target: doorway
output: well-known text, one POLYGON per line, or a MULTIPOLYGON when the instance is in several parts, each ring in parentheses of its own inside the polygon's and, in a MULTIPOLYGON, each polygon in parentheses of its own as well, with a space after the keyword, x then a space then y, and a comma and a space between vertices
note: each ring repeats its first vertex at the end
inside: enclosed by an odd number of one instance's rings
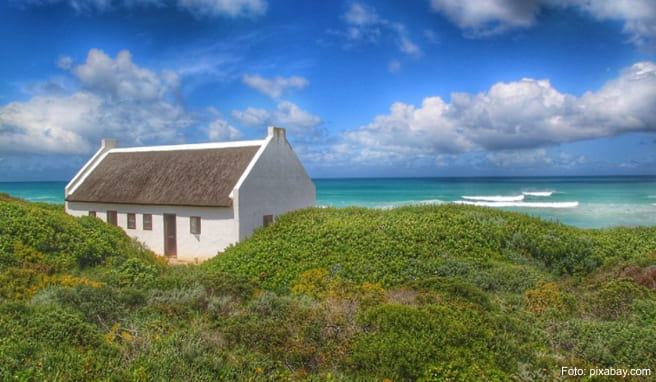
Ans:
POLYGON ((176 214, 164 214, 164 250, 166 256, 175 257, 177 256, 176 223, 176 214))

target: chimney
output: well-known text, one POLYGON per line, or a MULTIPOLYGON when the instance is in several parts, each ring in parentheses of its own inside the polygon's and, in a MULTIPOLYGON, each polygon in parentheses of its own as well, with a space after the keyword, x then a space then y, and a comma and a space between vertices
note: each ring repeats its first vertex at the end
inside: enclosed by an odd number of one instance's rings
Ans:
POLYGON ((118 143, 117 140, 111 139, 102 139, 100 148, 88 162, 84 165, 67 185, 65 188, 65 196, 70 195, 81 183, 84 179, 95 167, 100 161, 107 152, 114 148, 116 148, 118 143))
POLYGON ((114 139, 102 139, 101 144, 101 150, 103 151, 107 151, 117 147, 118 142, 114 139))
POLYGON ((272 137, 286 139, 286 132, 285 128, 272 126, 268 126, 268 137, 272 137))

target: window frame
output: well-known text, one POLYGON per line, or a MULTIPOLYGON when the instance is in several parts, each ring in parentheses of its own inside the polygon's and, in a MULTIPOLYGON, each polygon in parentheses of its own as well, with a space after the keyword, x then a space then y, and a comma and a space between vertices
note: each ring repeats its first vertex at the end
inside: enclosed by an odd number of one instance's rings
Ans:
POLYGON ((142 228, 143 230, 152 231, 152 214, 147 213, 143 213, 145 214, 142 214, 142 228), (145 223, 149 222, 148 223, 148 224, 145 223))
POLYGON ((127 218, 127 229, 136 229, 136 214, 134 213, 128 213, 126 214, 127 218))
POLYGON ((196 235, 200 235, 202 231, 201 230, 201 217, 199 216, 190 216, 190 233, 196 235), (196 222, 196 227, 194 223, 194 222, 196 222))
POLYGON ((118 214, 116 210, 107 210, 106 215, 106 222, 109 224, 116 226, 118 226, 118 214))

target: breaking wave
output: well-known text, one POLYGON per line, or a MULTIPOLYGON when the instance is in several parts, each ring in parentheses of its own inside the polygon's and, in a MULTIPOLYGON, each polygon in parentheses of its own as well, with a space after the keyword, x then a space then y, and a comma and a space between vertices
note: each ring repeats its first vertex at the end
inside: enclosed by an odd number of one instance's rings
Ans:
POLYGON ((553 195, 554 193, 554 191, 531 191, 529 192, 522 192, 522 195, 526 196, 541 197, 549 197, 553 195))
POLYGON ((514 196, 462 196, 462 199, 478 201, 493 202, 516 202, 523 201, 525 194, 514 196))
POLYGON ((579 201, 571 202, 534 202, 512 201, 469 201, 465 200, 463 201, 455 201, 454 203, 458 204, 462 204, 478 206, 491 207, 511 207, 534 208, 575 208, 579 206, 579 201))

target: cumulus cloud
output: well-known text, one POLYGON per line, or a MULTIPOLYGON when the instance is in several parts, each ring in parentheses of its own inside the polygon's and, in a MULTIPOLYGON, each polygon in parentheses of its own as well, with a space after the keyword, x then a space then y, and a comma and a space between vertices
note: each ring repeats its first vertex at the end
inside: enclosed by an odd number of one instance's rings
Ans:
POLYGON ((24 154, 85 154, 93 151, 102 137, 116 137, 125 145, 176 141, 180 130, 199 122, 200 118, 192 112, 187 111, 177 102, 171 100, 166 95, 177 88, 179 79, 176 73, 167 71, 158 74, 138 66, 132 62, 129 52, 123 50, 114 60, 101 51, 95 49, 90 51, 86 62, 77 66, 70 65, 70 71, 78 80, 82 88, 73 94, 36 96, 25 102, 13 102, 0 107, 0 151, 5 153, 24 154))
POLYGON ((431 0, 431 6, 433 10, 444 14, 460 28, 475 36, 496 34, 512 28, 531 26, 535 20, 535 16, 540 8, 541 0, 491 0, 482 2, 473 0, 431 0))
POLYGON ((86 62, 76 67, 72 68, 72 72, 86 89, 95 92, 106 94, 116 99, 125 100, 150 101, 163 98, 168 93, 176 91, 179 84, 179 76, 175 72, 167 70, 159 74, 133 64, 130 52, 124 50, 119 53, 114 60, 102 51, 97 49, 92 49, 88 54, 86 62))
POLYGON ((418 56, 422 53, 420 47, 412 41, 404 25, 379 16, 375 9, 366 5, 355 2, 350 4, 346 12, 341 16, 346 25, 346 30, 340 34, 344 36, 348 42, 345 47, 349 48, 359 43, 377 43, 382 37, 389 37, 394 41, 399 51, 407 55, 418 56))
POLYGON ((280 76, 270 79, 262 77, 259 75, 244 75, 242 79, 245 84, 269 96, 274 99, 277 99, 281 97, 283 93, 293 89, 297 89, 299 90, 303 89, 309 85, 309 81, 303 77, 293 76, 285 78, 280 76))
POLYGON ((475 0, 431 0, 431 7, 434 11, 444 14, 470 37, 483 37, 502 33, 511 29, 532 27, 535 23, 537 16, 543 9, 558 7, 571 7, 589 14, 598 20, 620 20, 624 21, 623 31, 630 36, 630 41, 638 47, 652 49, 656 48, 656 2, 649 0, 628 0, 624 1, 590 0, 585 1, 571 0, 491 0, 482 2, 475 0))
POLYGON ((656 62, 640 62, 622 70, 618 78, 609 81, 596 92, 589 92, 580 97, 564 94, 553 87, 548 80, 523 79, 519 81, 495 84, 488 91, 475 94, 453 93, 449 104, 439 97, 425 97, 420 107, 399 102, 392 105, 389 114, 380 115, 368 124, 344 133, 344 141, 354 151, 367 153, 370 159, 377 155, 387 157, 394 155, 410 160, 444 154, 457 154, 480 151, 495 152, 487 158, 498 163, 509 163, 511 156, 502 150, 539 150, 519 159, 537 161, 542 147, 564 143, 619 135, 632 132, 656 132, 656 111, 653 107, 656 102, 656 62))
POLYGON ((87 13, 91 12, 102 13, 119 9, 144 8, 154 7, 159 8, 167 7, 180 9, 188 12, 198 17, 214 17, 223 16, 235 18, 238 17, 253 17, 260 16, 266 13, 268 6, 267 0, 28 0, 20 3, 20 7, 35 6, 33 5, 41 6, 60 3, 66 4, 79 13, 87 13))
POLYGON ((591 0, 584 2, 578 2, 572 1, 572 4, 581 8, 599 20, 623 20, 624 24, 623 31, 630 36, 630 41, 639 47, 650 49, 656 49, 656 2, 649 0, 632 0, 620 1, 591 0))
POLYGON ((322 122, 321 118, 303 110, 295 104, 288 101, 279 101, 276 110, 257 109, 250 107, 243 111, 235 110, 231 112, 231 117, 240 124, 249 127, 260 127, 270 125, 274 125, 283 126, 300 135, 306 135, 309 133, 314 133, 316 128, 322 122))

